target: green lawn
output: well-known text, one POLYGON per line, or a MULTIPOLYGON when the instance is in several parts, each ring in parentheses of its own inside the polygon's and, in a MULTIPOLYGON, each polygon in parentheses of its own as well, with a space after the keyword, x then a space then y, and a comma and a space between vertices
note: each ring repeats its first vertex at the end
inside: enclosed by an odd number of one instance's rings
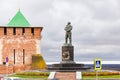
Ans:
POLYGON ((47 79, 48 76, 32 76, 20 75, 13 75, 8 77, 13 77, 26 78, 38 78, 47 79))
MULTIPOLYGON (((18 75, 13 75, 10 77, 14 77, 27 78, 32 78, 30 79, 34 78, 38 78, 43 80, 47 80, 48 76, 30 76, 18 75)), ((120 79, 120 75, 113 75, 109 76, 98 76, 99 79, 101 79, 105 78, 110 79, 115 78, 116 79, 120 79)), ((91 79, 89 78, 94 79, 97 77, 95 76, 84 76, 81 78, 86 79, 91 79)))
POLYGON ((43 79, 47 79, 49 75, 49 72, 21 72, 17 73, 13 75, 12 75, 8 77, 13 77, 26 78, 36 78, 43 79))
MULTIPOLYGON (((48 77, 50 73, 48 72, 21 72, 19 73, 14 74, 16 75, 12 75, 9 77, 14 77, 27 78, 38 78, 43 80, 47 80, 48 77)), ((113 79, 111 78, 120 79, 120 73, 118 72, 98 72, 98 76, 99 74, 98 78, 101 79, 106 78, 109 79, 107 78, 111 79, 109 78, 113 79)), ((82 78, 85 79, 91 79, 89 78, 94 79, 96 78, 96 72, 82 72, 82 78)))
MULTIPOLYGON (((111 72, 105 71, 99 71, 98 73, 98 77, 99 79, 108 78, 106 79, 110 78, 108 79, 112 78, 111 79, 113 78, 120 79, 120 73, 115 71, 111 72)), ((94 71, 92 72, 83 72, 82 75, 83 79, 87 78, 86 79, 92 78, 96 78, 96 72, 94 71)))
MULTIPOLYGON (((108 79, 113 78, 120 79, 120 75, 111 75, 109 76, 98 76, 99 79, 106 78, 110 78, 108 79)), ((96 76, 83 76, 83 79, 85 79, 88 78, 86 79, 92 78, 96 78, 96 76)))

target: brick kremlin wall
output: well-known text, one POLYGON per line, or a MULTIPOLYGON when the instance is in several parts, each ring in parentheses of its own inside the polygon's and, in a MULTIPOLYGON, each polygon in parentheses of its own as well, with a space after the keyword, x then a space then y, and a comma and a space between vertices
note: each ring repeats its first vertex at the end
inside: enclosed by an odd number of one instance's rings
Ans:
POLYGON ((0 65, 0 74, 9 74, 18 72, 26 70, 32 70, 32 66, 28 65, 30 66, 26 65, 18 65, 20 66, 16 65, 18 66, 13 66, 9 65, 9 66, 0 65))
POLYGON ((10 73, 23 70, 32 69, 30 68, 32 67, 27 65, 31 65, 32 61, 32 55, 35 54, 39 54, 41 52, 40 49, 40 45, 41 35, 42 27, 34 27, 30 28, 32 27, 21 28, 17 27, 17 28, 10 27, 6 27, 6 30, 5 27, 0 27, 0 74, 5 73, 6 69, 6 66, 2 65, 4 61, 5 63, 6 61, 6 57, 10 58, 9 59, 9 64, 8 68, 9 72, 10 73), (34 28, 33 30, 31 29, 34 28))

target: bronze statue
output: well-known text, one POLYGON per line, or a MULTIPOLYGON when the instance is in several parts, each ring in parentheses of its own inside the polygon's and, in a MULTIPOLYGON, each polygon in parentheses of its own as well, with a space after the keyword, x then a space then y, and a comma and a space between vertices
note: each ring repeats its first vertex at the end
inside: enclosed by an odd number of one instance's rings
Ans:
POLYGON ((69 44, 73 43, 72 42, 71 36, 72 38, 71 34, 73 33, 71 33, 72 27, 70 22, 69 21, 65 28, 66 33, 65 38, 65 44, 68 44, 68 38, 69 40, 69 44))

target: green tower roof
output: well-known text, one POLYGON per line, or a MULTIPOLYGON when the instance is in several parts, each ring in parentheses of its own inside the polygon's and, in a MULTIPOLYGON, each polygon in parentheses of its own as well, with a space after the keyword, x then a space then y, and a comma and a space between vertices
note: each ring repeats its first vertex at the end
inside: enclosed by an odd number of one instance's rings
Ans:
POLYGON ((20 10, 17 12, 17 13, 7 25, 7 26, 16 27, 30 27, 31 25, 30 24, 23 15, 20 10))

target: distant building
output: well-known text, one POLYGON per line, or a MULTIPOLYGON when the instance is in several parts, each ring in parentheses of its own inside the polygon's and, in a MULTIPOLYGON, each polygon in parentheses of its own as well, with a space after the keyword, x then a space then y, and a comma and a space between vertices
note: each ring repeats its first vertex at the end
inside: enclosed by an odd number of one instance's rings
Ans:
POLYGON ((8 26, 0 26, 0 65, 3 65, 6 61, 6 57, 8 57, 9 61, 9 66, 13 66, 14 69, 16 67, 17 70, 17 66, 26 66, 31 65, 32 61, 32 55, 35 54, 40 54, 41 52, 40 47, 41 35, 42 27, 35 27, 30 25, 30 24, 23 15, 20 10, 17 13, 11 20, 7 25, 8 26))

